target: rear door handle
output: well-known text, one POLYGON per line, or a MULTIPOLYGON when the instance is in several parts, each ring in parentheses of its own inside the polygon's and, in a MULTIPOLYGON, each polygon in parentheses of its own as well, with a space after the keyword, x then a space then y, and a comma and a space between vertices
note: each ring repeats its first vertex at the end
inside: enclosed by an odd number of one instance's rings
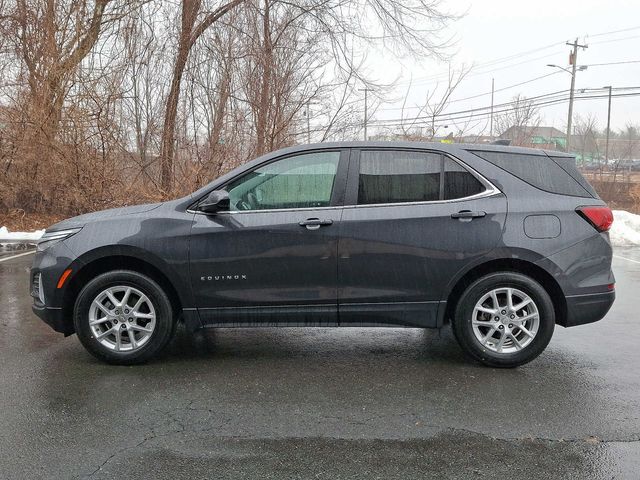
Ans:
POLYGON ((299 225, 305 227, 310 230, 316 230, 323 226, 329 226, 333 224, 333 220, 329 219, 310 218, 303 221, 299 222, 299 225))
POLYGON ((474 218, 479 218, 484 217, 486 216, 486 212, 482 211, 477 211, 463 210, 456 213, 451 214, 451 218, 464 220, 466 219, 470 220, 474 218))

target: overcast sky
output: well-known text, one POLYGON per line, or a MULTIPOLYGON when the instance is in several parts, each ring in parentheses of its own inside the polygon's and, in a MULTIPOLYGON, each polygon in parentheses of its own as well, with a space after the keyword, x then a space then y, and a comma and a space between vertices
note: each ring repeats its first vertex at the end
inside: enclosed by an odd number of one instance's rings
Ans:
MULTIPOLYGON (((588 45, 588 49, 579 51, 578 64, 583 65, 640 60, 640 0, 539 0, 535 2, 517 2, 513 0, 466 0, 466 3, 450 1, 442 5, 467 13, 464 17, 451 25, 448 32, 458 40, 452 50, 452 65, 477 64, 453 96, 455 100, 490 92, 492 77, 497 90, 555 72, 546 64, 553 63, 569 68, 569 48, 563 42, 577 38, 588 45), (504 62, 482 65, 506 57, 513 57, 504 62), (618 33, 604 34, 619 30, 627 30, 618 33)), ((437 82, 433 77, 447 71, 447 64, 434 61, 399 60, 394 55, 370 53, 367 61, 371 72, 379 73, 379 81, 390 81, 399 76, 399 84, 394 93, 386 98, 400 98, 406 94, 409 81, 413 78, 407 105, 412 106, 420 103, 429 90, 436 88, 437 82)), ((592 66, 576 75, 576 89, 597 88, 609 85, 616 87, 640 86, 640 62, 620 65, 592 66)), ((569 89, 570 75, 561 71, 557 73, 521 86, 496 92, 494 104, 509 102, 517 94, 523 94, 529 97, 569 89)), ((613 99, 612 129, 623 128, 627 122, 640 124, 640 97, 613 99)), ((596 115, 600 129, 606 125, 607 99, 576 101, 575 115, 596 115)), ((542 109, 543 124, 565 129, 567 116, 567 103, 542 109)), ((477 98, 452 102, 447 111, 454 112, 490 105, 490 94, 477 98)), ((381 105, 375 114, 375 120, 392 119, 400 117, 401 102, 381 105)), ((488 123, 484 120, 471 122, 476 132, 488 123)), ((418 113, 416 109, 405 111, 405 115, 418 113)))

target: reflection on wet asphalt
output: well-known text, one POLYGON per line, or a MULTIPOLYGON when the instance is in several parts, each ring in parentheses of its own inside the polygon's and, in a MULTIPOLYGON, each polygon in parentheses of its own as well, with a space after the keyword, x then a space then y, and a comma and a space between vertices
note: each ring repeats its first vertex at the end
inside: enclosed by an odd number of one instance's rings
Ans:
MULTIPOLYGON (((637 301, 640 290, 640 265, 616 257, 617 301, 604 321, 571 329, 558 328, 547 351, 535 362, 515 370, 486 369, 464 358, 447 328, 441 332, 412 329, 230 329, 205 331, 191 338, 181 329, 166 355, 154 363, 137 367, 112 367, 97 362, 84 351, 75 337, 65 338, 51 330, 31 313, 27 285, 30 256, 0 263, 0 413, 0 478, 206 478, 414 478, 423 476, 509 478, 637 478, 640 467, 640 330, 637 301)), ((617 249, 616 255, 640 261, 639 250, 617 249)))

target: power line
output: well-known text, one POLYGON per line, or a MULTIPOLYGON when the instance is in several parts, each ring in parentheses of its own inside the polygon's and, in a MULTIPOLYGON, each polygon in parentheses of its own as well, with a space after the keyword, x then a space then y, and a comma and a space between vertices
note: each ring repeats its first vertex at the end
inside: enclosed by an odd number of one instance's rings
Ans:
MULTIPOLYGON (((494 90, 494 92, 489 91, 489 92, 478 94, 471 96, 452 100, 447 103, 455 103, 463 101, 482 97, 490 95, 494 93, 505 91, 513 88, 531 83, 551 76, 556 75, 561 72, 556 71, 554 72, 537 77, 524 81, 494 90)), ((397 107, 383 108, 377 110, 379 111, 395 111, 409 109, 419 109, 424 107, 417 106, 402 108, 404 107, 397 107)))
MULTIPOLYGON (((503 87, 495 90, 495 93, 504 91, 524 85, 561 73, 559 72, 554 72, 533 78, 525 81, 503 87)), ((640 60, 631 60, 629 61, 625 61, 602 63, 592 64, 586 65, 589 67, 619 65, 640 63, 640 60)), ((452 100, 448 103, 455 103, 468 100, 484 97, 492 94, 492 91, 452 100)), ((379 108, 378 111, 393 111, 414 110, 424 108, 419 106, 414 106, 410 107, 399 107, 379 108)))
MULTIPOLYGON (((484 111, 484 113, 441 119, 436 116, 437 120, 433 120, 429 118, 418 120, 412 120, 412 126, 423 126, 433 124, 440 126, 463 121, 476 121, 487 120, 489 113, 484 111)), ((568 97, 560 99, 555 99, 533 105, 538 108, 544 108, 562 104, 568 102, 568 97)), ((592 96, 582 96, 574 98, 577 101, 587 101, 608 98, 608 95, 594 95, 592 96)), ((404 126, 404 122, 397 122, 395 123, 379 123, 375 126, 382 127, 400 127, 404 126)), ((620 97, 636 97, 640 96, 640 92, 633 93, 612 95, 613 98, 620 97)), ((493 113, 498 114, 507 113, 514 108, 507 108, 493 113)))
MULTIPOLYGON (((481 75, 511 67, 520 65, 545 58, 547 58, 547 55, 493 69, 485 70, 485 68, 497 65, 517 59, 555 47, 565 45, 565 41, 559 41, 540 47, 506 56, 500 58, 479 63, 472 66, 472 69, 480 68, 482 71, 474 73, 468 76, 481 75)), ((410 82, 404 82, 396 85, 401 86, 413 85, 411 86, 433 83, 439 79, 446 78, 450 72, 442 72, 433 75, 416 79, 418 83, 410 82)), ((592 38, 606 36, 640 29, 640 25, 627 28, 604 32, 600 32, 592 35, 586 35, 587 38, 592 38)), ((592 42, 593 45, 627 40, 631 39, 640 38, 640 34, 635 36, 623 37, 615 39, 592 42)))
POLYGON ((640 60, 632 60, 630 61, 625 61, 611 62, 605 63, 589 64, 585 66, 589 66, 587 67, 603 66, 618 65, 629 64, 640 63, 640 60))
MULTIPOLYGON (((527 101, 533 101, 553 96, 556 96, 568 93, 568 89, 548 93, 526 98, 527 101)), ((470 113, 483 110, 489 109, 488 105, 487 107, 480 107, 457 111, 444 113, 440 115, 454 115, 466 113, 470 113)), ((494 108, 506 106, 510 106, 514 105, 514 101, 510 101, 500 104, 494 105, 494 108)), ((432 116, 424 115, 422 116, 411 117, 413 118, 430 118, 432 116)), ((407 120, 402 118, 392 119, 392 121, 398 121, 407 120)))
MULTIPOLYGON (((470 73, 464 77, 467 78, 490 74, 499 71, 525 64, 548 58, 550 54, 545 54, 545 55, 502 66, 497 68, 475 71, 473 69, 478 67, 475 65, 471 67, 471 73, 470 73)), ((415 82, 402 82, 395 85, 400 87, 404 86, 412 86, 410 87, 421 86, 436 83, 440 80, 437 79, 445 79, 450 73, 444 73, 437 76, 431 77, 431 80, 422 80, 415 82)), ((552 53, 560 53, 559 51, 552 53)))
MULTIPOLYGON (((397 119, 384 119, 371 121, 379 127, 390 126, 401 126, 407 123, 413 124, 418 123, 433 122, 433 118, 437 119, 436 121, 439 125, 464 120, 479 120, 490 115, 489 107, 483 107, 466 111, 445 113, 433 116, 420 116, 411 118, 397 119)), ((564 90, 562 97, 555 92, 540 96, 530 104, 531 106, 539 108, 562 104, 569 100, 564 90)), ((608 94, 590 94, 588 95, 580 94, 574 98, 577 101, 581 101, 608 98, 608 94)), ((511 112, 516 104, 515 102, 510 102, 499 105, 500 110, 494 111, 494 115, 511 112)), ((634 92, 630 93, 620 93, 611 95, 613 98, 622 97, 635 97, 640 96, 640 92, 634 92)), ((625 87, 620 90, 629 90, 631 89, 640 90, 640 87, 625 87)), ((600 91, 604 89, 603 88, 587 90, 600 91)))
POLYGON ((640 29, 640 26, 633 26, 635 27, 631 27, 612 31, 607 32, 603 32, 591 35, 587 35, 586 37, 591 38, 609 35, 619 33, 635 30, 640 29))
POLYGON ((640 38, 640 35, 634 35, 636 36, 623 37, 615 39, 600 41, 590 43, 593 45, 600 45, 608 43, 612 43, 620 41, 624 41, 632 39, 640 38))

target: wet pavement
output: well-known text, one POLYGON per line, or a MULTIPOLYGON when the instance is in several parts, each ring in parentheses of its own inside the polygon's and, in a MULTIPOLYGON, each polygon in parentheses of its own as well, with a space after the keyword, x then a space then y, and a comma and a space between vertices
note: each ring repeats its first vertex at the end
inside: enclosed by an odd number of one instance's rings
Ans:
POLYGON ((27 286, 31 256, 3 260, 19 252, 0 252, 0 478, 258 478, 397 479, 433 477, 452 478, 640 478, 640 316, 636 305, 640 289, 640 249, 617 249, 613 267, 617 278, 617 301, 604 321, 571 329, 557 328, 549 348, 534 362, 514 370, 487 369, 465 358, 447 328, 441 332, 415 329, 220 329, 189 336, 181 329, 164 357, 145 366, 117 367, 101 364, 82 349, 76 337, 63 338, 31 314, 27 286))

